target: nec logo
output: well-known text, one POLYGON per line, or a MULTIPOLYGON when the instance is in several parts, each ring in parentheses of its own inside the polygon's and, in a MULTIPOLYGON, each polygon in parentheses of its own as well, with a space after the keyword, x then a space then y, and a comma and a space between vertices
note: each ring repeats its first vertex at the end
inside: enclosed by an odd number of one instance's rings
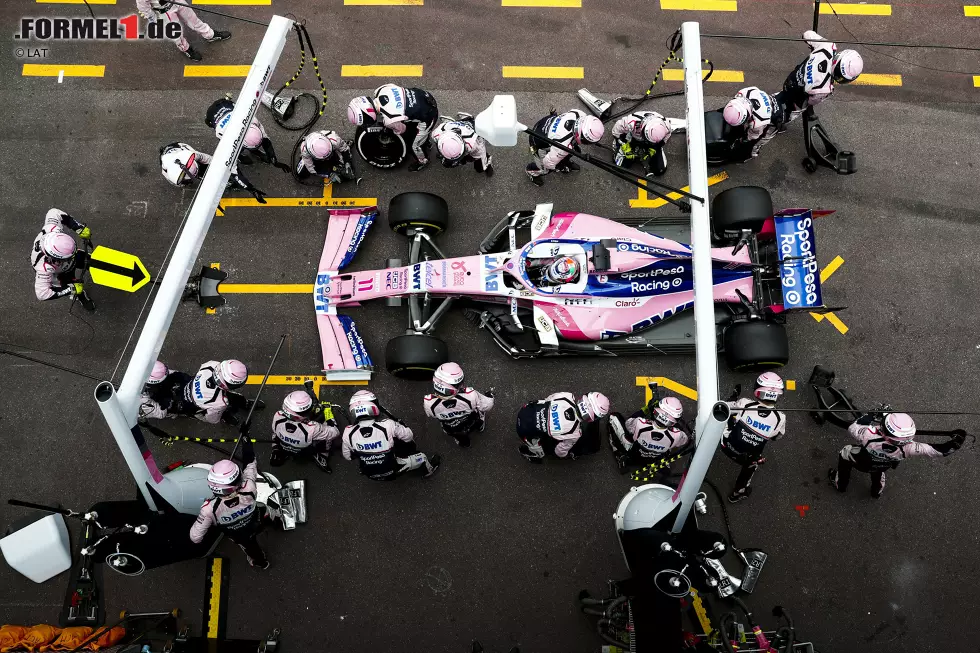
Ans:
POLYGON ((380 449, 383 445, 382 441, 376 441, 378 442, 359 443, 355 446, 359 450, 373 450, 380 449))

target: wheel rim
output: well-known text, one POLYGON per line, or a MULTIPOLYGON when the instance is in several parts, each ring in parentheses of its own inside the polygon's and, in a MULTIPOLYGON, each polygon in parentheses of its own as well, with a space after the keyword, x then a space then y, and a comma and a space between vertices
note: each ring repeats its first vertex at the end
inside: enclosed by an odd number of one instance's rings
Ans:
POLYGON ((404 141, 390 132, 365 132, 358 138, 358 151, 367 162, 378 167, 393 167, 404 159, 406 152, 404 141))

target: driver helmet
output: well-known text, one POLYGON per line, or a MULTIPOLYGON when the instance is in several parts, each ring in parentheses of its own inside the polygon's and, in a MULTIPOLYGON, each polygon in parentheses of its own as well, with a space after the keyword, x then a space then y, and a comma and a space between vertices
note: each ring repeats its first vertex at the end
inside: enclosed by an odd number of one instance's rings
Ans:
POLYGON ((462 388, 464 377, 463 369, 456 363, 452 362, 441 364, 435 371, 433 377, 433 386, 437 394, 441 396, 451 396, 457 394, 462 388))
POLYGON ((912 441, 916 433, 916 428, 913 420, 907 413, 890 413, 885 416, 883 423, 884 429, 884 437, 893 443, 900 444, 904 444, 912 441))
POLYGON ((450 161, 454 161, 460 159, 465 153, 465 143, 460 135, 452 131, 446 131, 438 138, 438 149, 442 157, 450 161))
POLYGON ((246 383, 248 376, 248 372, 247 368, 241 361, 234 359, 229 359, 221 362, 215 372, 215 379, 218 386, 224 390, 229 391, 235 390, 241 387, 246 383))
POLYGON ((354 419, 359 421, 367 419, 372 419, 379 416, 381 412, 377 402, 377 397, 373 392, 366 390, 359 390, 351 398, 349 404, 349 412, 354 419))
POLYGON ((255 149, 261 146, 264 139, 261 128, 256 121, 253 120, 247 128, 243 142, 243 147, 250 149, 255 149))
POLYGON ((591 392, 582 396, 578 403, 579 412, 584 420, 591 422, 602 418, 609 414, 610 404, 609 400, 604 394, 597 392, 591 392))
POLYGON ((373 103, 367 96, 359 96, 352 99, 348 105, 347 114, 349 122, 354 126, 371 125, 377 120, 377 112, 373 103))
POLYGON ((604 126, 602 122, 594 116, 588 115, 578 119, 575 129, 576 139, 580 144, 583 140, 590 143, 598 143, 602 138, 604 134, 604 126))
POLYGON ((642 127, 644 138, 648 143, 660 143, 666 140, 670 135, 670 128, 665 118, 660 113, 652 112, 642 119, 642 127))
POLYGON ((665 397, 658 402, 654 409, 654 413, 653 417, 656 425, 665 429, 674 426, 683 413, 683 408, 681 402, 675 397, 665 397))
POLYGON ((242 478, 241 471, 238 465, 231 460, 221 460, 212 465, 208 472, 207 483, 213 494, 218 497, 227 497, 239 490, 242 484, 242 478))
POLYGON ((546 270, 546 277, 549 282, 562 284, 574 282, 578 276, 579 270, 579 263, 574 257, 566 256, 557 259, 550 264, 546 270))
POLYGON ((774 404, 782 396, 784 389, 784 383, 781 377, 777 374, 773 372, 765 372, 756 379, 756 387, 754 394, 759 401, 765 404, 774 404))
POLYGON ((322 131, 317 131, 307 135, 303 143, 304 151, 310 156, 316 159, 324 160, 330 157, 333 151, 333 146, 328 136, 322 131))
POLYGON ((740 95, 736 95, 733 99, 728 102, 724 108, 723 115, 725 122, 731 126, 735 127, 743 125, 748 119, 751 112, 751 105, 747 99, 740 95))
POLYGON ((41 243, 41 247, 44 254, 51 259, 62 261, 70 261, 74 256, 76 252, 76 244, 74 238, 68 234, 60 231, 55 231, 45 235, 41 243))
POLYGON ((282 409, 287 415, 300 420, 305 420, 309 415, 314 404, 313 399, 308 392, 296 390, 290 393, 286 396, 283 402, 282 409))
POLYGON ((845 49, 835 54, 833 61, 833 78, 836 83, 845 84, 856 80, 863 71, 863 59, 857 51, 850 49, 845 49))
POLYGON ((147 385, 156 385, 162 382, 170 373, 169 368, 161 361, 157 360, 153 366, 151 372, 147 381, 147 385))

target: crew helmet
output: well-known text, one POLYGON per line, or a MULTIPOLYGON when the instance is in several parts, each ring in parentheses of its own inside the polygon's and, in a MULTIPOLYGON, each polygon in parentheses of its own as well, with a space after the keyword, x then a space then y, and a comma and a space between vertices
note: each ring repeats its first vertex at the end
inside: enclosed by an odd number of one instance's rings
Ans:
POLYGON ((231 460, 220 460, 211 466, 208 473, 207 480, 207 484, 215 496, 223 497, 231 495, 241 487, 242 476, 239 466, 231 460))
POLYGON ((654 413, 653 417, 655 424, 664 428, 669 428, 675 425, 678 419, 680 419, 683 413, 683 407, 680 401, 675 397, 669 396, 661 399, 654 408, 654 413))
POLYGON ((215 379, 218 386, 226 391, 235 390, 241 387, 246 383, 248 376, 248 372, 247 368, 241 361, 234 359, 229 359, 221 362, 216 370, 215 379))
POLYGON ((351 398, 349 404, 349 411, 352 417, 357 420, 369 419, 374 418, 379 416, 381 412, 378 404, 376 395, 372 392, 367 390, 358 390, 351 398))
POLYGON ((782 396, 785 387, 782 378, 777 374, 773 372, 765 372, 756 379, 756 387, 754 394, 759 401, 764 403, 773 404, 782 396))
POLYGON ((451 396, 456 394, 461 390, 464 377, 464 373, 461 367, 456 363, 450 361, 439 366, 435 371, 433 377, 433 387, 438 394, 444 396, 451 396))
POLYGON ((594 421, 602 418, 609 414, 610 404, 609 400, 604 394, 597 392, 591 392, 582 396, 578 403, 579 412, 586 421, 594 421))

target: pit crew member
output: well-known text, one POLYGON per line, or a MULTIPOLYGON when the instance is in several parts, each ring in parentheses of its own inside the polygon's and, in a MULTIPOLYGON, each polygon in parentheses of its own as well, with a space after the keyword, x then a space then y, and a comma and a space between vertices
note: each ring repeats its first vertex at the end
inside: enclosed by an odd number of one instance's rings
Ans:
POLYGON ((90 258, 87 252, 78 252, 74 237, 66 230, 72 230, 82 239, 86 241, 91 238, 91 229, 60 209, 52 208, 46 214, 42 229, 33 242, 31 252, 31 264, 35 271, 35 292, 37 299, 44 301, 66 296, 71 296, 78 299, 86 310, 95 311, 95 304, 85 291, 81 278, 88 267, 90 258))
POLYGON ((517 418, 517 433, 522 442, 518 450, 529 462, 538 464, 542 463, 546 453, 557 457, 574 459, 577 454, 572 450, 583 434, 583 423, 591 423, 609 415, 610 402, 606 396, 598 392, 590 392, 577 400, 573 394, 565 392, 551 394, 543 400, 532 402, 523 406, 519 411, 517 418))
MULTIPOLYGON (((599 119, 582 111, 574 109, 561 114, 554 111, 537 122, 533 127, 533 131, 544 135, 550 139, 578 152, 583 141, 590 143, 598 143, 604 134, 604 125, 599 119)), ((526 172, 531 182, 538 186, 543 186, 544 182, 542 177, 555 170, 565 173, 579 170, 579 166, 572 160, 572 155, 537 138, 532 133, 529 137, 529 143, 534 162, 527 165, 526 172)))
POLYGON ((435 371, 433 377, 434 393, 425 395, 423 402, 424 411, 428 417, 438 420, 444 432, 453 438, 460 447, 470 447, 470 433, 474 431, 484 432, 486 425, 486 415, 494 407, 493 388, 486 395, 471 387, 463 386, 464 376, 462 368, 456 363, 450 362, 440 365, 435 371))
POLYGON ((729 402, 732 413, 721 443, 721 450, 728 457, 741 466, 733 491, 728 497, 729 502, 736 503, 748 497, 751 492, 750 483, 757 468, 767 460, 761 455, 767 442, 777 439, 785 434, 785 414, 775 409, 775 405, 784 392, 784 383, 780 376, 772 372, 765 372, 756 379, 755 399, 744 398, 729 402))

